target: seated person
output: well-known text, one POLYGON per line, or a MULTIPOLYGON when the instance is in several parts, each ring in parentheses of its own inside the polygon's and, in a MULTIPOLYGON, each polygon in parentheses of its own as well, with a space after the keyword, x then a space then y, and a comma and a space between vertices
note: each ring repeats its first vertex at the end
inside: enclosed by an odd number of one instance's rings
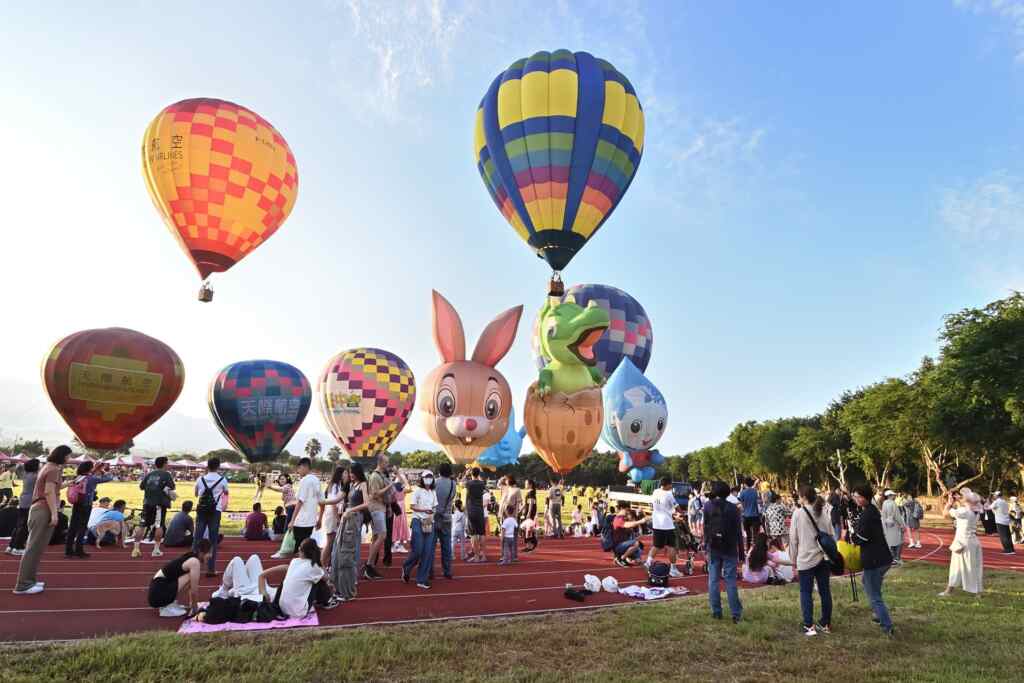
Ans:
POLYGON ((221 586, 210 597, 227 599, 233 597, 252 600, 258 602, 265 600, 272 600, 272 595, 264 585, 265 594, 260 592, 259 578, 264 572, 259 556, 253 553, 244 564, 240 557, 236 556, 229 562, 223 574, 221 586))
POLYGON ((191 547, 193 543, 194 527, 194 522, 190 514, 193 508, 193 503, 191 500, 183 501, 181 510, 175 514, 171 520, 163 539, 165 547, 191 547))
MULTIPOLYGON (((99 518, 96 524, 88 529, 89 533, 95 538, 104 540, 108 533, 112 535, 114 545, 120 540, 120 545, 125 548, 125 540, 128 536, 125 513, 126 502, 122 500, 117 500, 111 509, 105 511, 99 518)), ((98 542, 97 549, 101 547, 98 542)))
POLYGON ((768 542, 767 535, 763 533, 757 533, 742 570, 742 578, 744 582, 755 584, 763 584, 768 582, 769 577, 774 576, 768 554, 768 542))
POLYGON ((636 530, 648 521, 646 517, 637 520, 635 511, 628 507, 622 515, 617 515, 612 522, 612 535, 614 543, 613 552, 615 557, 614 561, 618 566, 625 567, 632 566, 639 563, 643 549, 643 545, 636 530))
POLYGON ((266 515, 261 510, 261 504, 257 502, 253 504, 251 513, 246 517, 243 534, 244 540, 251 541, 269 540, 269 533, 267 529, 268 523, 266 515))
POLYGON ((265 570, 258 576, 258 594, 268 595, 268 580, 272 578, 283 577, 283 581, 277 589, 273 602, 282 614, 290 618, 304 618, 315 604, 330 609, 339 604, 325 578, 325 573, 320 563, 321 550, 313 538, 304 539, 298 549, 298 555, 288 565, 282 565, 265 570))
POLYGON ((12 537, 17 523, 18 513, 18 498, 12 496, 0 510, 0 538, 7 538, 12 537))
POLYGON ((50 540, 49 545, 63 545, 66 539, 69 521, 67 515, 64 511, 66 505, 64 500, 60 500, 58 506, 58 522, 54 530, 50 540))
POLYGON ((181 617, 197 613, 198 607, 198 593, 201 569, 210 550, 209 541, 201 540, 197 545, 197 552, 189 551, 168 563, 153 576, 148 589, 148 602, 151 607, 158 609, 160 617, 181 617), (178 601, 178 595, 184 596, 187 590, 189 607, 187 608, 178 601))
POLYGON ((769 544, 768 556, 773 568, 774 573, 777 578, 787 582, 791 582, 795 580, 795 568, 794 563, 790 558, 788 551, 783 546, 783 537, 773 537, 769 544))
POLYGON ((278 505, 275 509, 270 538, 271 541, 281 541, 287 530, 287 522, 288 522, 284 507, 278 505))

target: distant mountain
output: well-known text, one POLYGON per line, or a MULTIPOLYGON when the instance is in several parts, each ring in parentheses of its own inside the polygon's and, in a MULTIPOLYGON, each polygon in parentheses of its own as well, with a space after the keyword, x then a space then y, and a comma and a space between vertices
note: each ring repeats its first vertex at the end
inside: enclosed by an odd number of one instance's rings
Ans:
MULTIPOLYGON (((70 442, 73 436, 38 386, 14 380, 0 378, 0 444, 8 444, 16 440, 40 439, 49 447, 62 443, 70 442)), ((136 448, 132 451, 142 455, 152 455, 170 452, 201 454, 227 446, 223 437, 209 418, 186 415, 172 410, 148 429, 135 438, 136 448)), ((321 442, 325 454, 335 443, 333 437, 326 433, 311 431, 299 431, 289 443, 288 448, 292 454, 300 454, 309 439, 315 437, 321 442)), ((401 434, 392 446, 391 451, 437 450, 437 446, 401 434)), ((307 418, 306 425, 318 424, 319 420, 315 415, 307 418)))

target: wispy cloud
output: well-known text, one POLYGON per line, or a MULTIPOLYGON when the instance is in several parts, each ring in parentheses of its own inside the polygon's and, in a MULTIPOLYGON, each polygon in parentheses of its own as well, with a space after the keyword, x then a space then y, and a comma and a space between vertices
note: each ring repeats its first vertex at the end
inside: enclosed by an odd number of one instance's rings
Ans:
POLYGON ((1024 180, 1002 170, 961 186, 948 188, 941 193, 939 213, 943 223, 962 237, 973 240, 991 241, 1009 237, 1018 237, 1024 233, 1024 180))
POLYGON ((976 14, 994 16, 1007 24, 1015 40, 1015 61, 1019 64, 1024 64, 1024 1, 1020 0, 953 0, 954 6, 976 14))

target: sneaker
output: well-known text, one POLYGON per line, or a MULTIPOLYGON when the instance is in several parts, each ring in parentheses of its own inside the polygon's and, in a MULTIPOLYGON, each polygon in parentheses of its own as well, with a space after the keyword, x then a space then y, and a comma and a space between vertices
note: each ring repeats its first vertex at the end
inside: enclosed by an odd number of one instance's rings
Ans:
POLYGON ((681 578, 685 575, 673 564, 668 575, 672 578, 681 578))
POLYGON ((153 557, 160 557, 164 555, 163 551, 158 548, 160 547, 154 547, 154 548, 151 555, 153 557))
POLYGON ((426 583, 421 583, 417 582, 417 587, 425 590, 429 590, 431 588, 430 584, 426 583))
POLYGON ((289 556, 281 553, 282 552, 277 552, 270 556, 270 559, 285 559, 289 556))
POLYGON ((38 584, 36 584, 31 587, 27 589, 23 590, 14 590, 12 594, 19 595, 28 595, 35 594, 43 592, 44 587, 38 584))
POLYGON ((1005 555, 1014 555, 1017 553, 1014 551, 1007 551, 1000 554, 1005 555))
POLYGON ((649 572, 653 563, 653 561, 649 559, 644 562, 644 568, 649 572))
POLYGON ((817 635, 817 631, 814 626, 801 626, 804 636, 808 637, 812 637, 817 635))
POLYGON ((872 622, 876 624, 880 624, 880 620, 876 617, 873 616, 871 619, 872 622))
POLYGON ((891 639, 895 637, 895 629, 894 627, 890 627, 889 629, 884 631, 885 635, 889 638, 891 639))
POLYGON ((832 634, 832 630, 830 625, 824 625, 819 623, 817 625, 817 629, 820 633, 828 635, 832 634))
POLYGON ((408 572, 403 568, 401 575, 401 580, 405 583, 409 583, 410 581, 410 576, 408 572))
POLYGON ((6 554, 10 554, 12 553, 12 549, 9 545, 8 547, 5 547, 4 552, 6 554))
POLYGON ((630 566, 627 561, 620 557, 616 557, 614 560, 615 564, 620 567, 626 568, 630 566))
POLYGON ((159 617, 172 618, 179 618, 185 616, 188 611, 186 607, 173 603, 159 609, 159 617))
POLYGON ((369 580, 375 580, 379 578, 379 576, 371 566, 368 565, 364 567, 362 575, 364 579, 369 580))
POLYGON ((142 539, 141 544, 149 545, 153 545, 155 542, 155 541, 150 539, 151 540, 143 540, 142 539))
POLYGON ((20 557, 24 555, 25 553, 24 549, 15 549, 11 551, 11 555, 20 557))
POLYGON ((735 624, 739 624, 741 622, 742 618, 741 616, 733 616, 731 621, 735 624))
POLYGON ((342 600, 338 599, 337 597, 332 595, 327 604, 323 605, 323 609, 330 610, 335 608, 342 604, 342 600))

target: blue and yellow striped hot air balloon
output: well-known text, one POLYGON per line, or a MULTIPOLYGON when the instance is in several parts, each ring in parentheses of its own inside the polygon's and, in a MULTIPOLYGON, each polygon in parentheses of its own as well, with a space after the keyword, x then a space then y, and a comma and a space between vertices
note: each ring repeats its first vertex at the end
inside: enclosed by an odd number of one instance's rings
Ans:
POLYGON ((476 112, 475 149, 478 170, 496 205, 518 234, 557 271, 561 271, 611 214, 635 175, 643 152, 644 114, 631 83, 609 63, 585 52, 541 52, 516 62, 495 78, 476 112))

